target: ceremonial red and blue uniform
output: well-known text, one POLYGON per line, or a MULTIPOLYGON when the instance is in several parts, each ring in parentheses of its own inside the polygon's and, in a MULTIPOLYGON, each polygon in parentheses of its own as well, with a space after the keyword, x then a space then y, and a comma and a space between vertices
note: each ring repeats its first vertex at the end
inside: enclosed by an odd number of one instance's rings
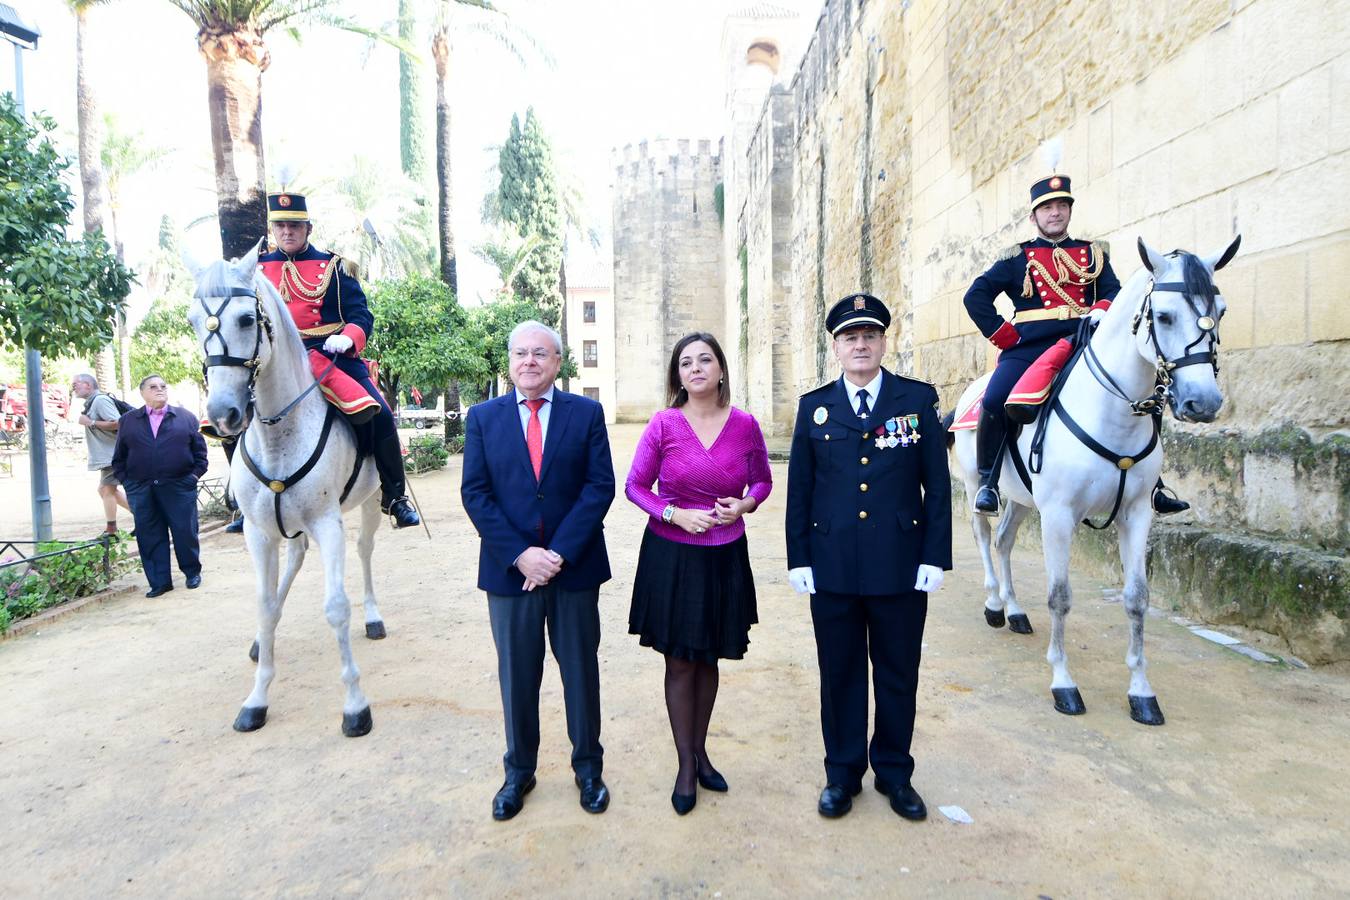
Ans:
POLYGON ((1040 237, 1015 245, 972 283, 964 298, 964 307, 983 335, 1002 351, 983 398, 984 409, 1001 414, 1019 379, 1045 351, 1077 331, 1079 318, 1095 309, 1106 310, 1121 288, 1110 262, 1105 243, 1068 239, 1056 243, 1040 237), (1005 319, 995 309, 995 297, 1006 293, 1016 309, 1011 321, 1005 319))
POLYGON ((343 413, 361 421, 387 411, 384 401, 372 380, 365 361, 360 358, 374 324, 364 293, 350 263, 335 254, 318 250, 308 243, 302 252, 291 256, 277 250, 259 257, 259 268, 278 290, 304 340, 312 370, 327 398, 343 413), (323 350, 324 341, 333 334, 341 334, 353 340, 353 347, 345 353, 334 355, 323 350), (337 365, 324 376, 334 357, 337 365))

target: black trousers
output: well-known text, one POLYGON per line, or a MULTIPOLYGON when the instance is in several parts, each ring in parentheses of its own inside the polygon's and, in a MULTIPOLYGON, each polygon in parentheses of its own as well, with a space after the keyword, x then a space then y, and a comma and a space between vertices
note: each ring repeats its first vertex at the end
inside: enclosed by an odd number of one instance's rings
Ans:
POLYGON ((549 585, 525 593, 504 596, 488 593, 490 623, 497 652, 507 745, 504 763, 507 781, 525 782, 536 771, 540 739, 539 695, 543 672, 545 630, 562 678, 568 735, 573 747, 571 759, 574 772, 582 778, 601 776, 603 749, 599 740, 601 724, 597 651, 599 644, 598 588, 572 592, 549 585))
POLYGON ((170 534, 179 568, 187 577, 200 573, 196 477, 189 475, 174 479, 161 479, 149 481, 128 481, 124 485, 135 523, 137 546, 144 571, 151 588, 172 585, 170 561, 170 534))
POLYGON ((918 674, 927 605, 927 593, 912 591, 897 595, 879 596, 844 595, 819 592, 811 597, 811 610, 817 646, 821 683, 821 714, 827 783, 858 789, 870 762, 875 774, 894 784, 909 783, 915 766, 911 751, 918 674), (868 753, 868 661, 870 655, 875 696, 875 728, 868 753))

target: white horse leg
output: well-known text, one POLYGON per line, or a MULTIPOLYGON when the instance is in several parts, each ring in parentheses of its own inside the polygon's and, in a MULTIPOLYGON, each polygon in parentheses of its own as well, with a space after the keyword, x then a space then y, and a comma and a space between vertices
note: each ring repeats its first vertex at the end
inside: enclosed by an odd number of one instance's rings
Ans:
MULTIPOLYGON (((288 552, 287 566, 281 577, 281 581, 277 591, 276 603, 278 621, 294 580, 303 564, 308 544, 308 539, 304 534, 300 534, 297 538, 287 540, 288 552)), ((255 640, 250 651, 250 657, 254 662, 258 662, 260 651, 260 634, 255 640)))
POLYGON ((1118 527, 1118 543, 1125 580, 1123 602, 1130 624, 1130 634, 1126 662, 1131 672, 1131 678, 1128 698, 1132 719, 1145 725, 1163 725, 1164 717, 1146 675, 1146 663, 1144 655, 1144 621, 1149 605, 1149 592, 1146 569, 1147 538, 1151 524, 1152 514, 1149 497, 1146 493, 1133 506, 1129 513, 1120 517, 1118 527))
POLYGON ((268 705, 268 691, 274 675, 274 641, 276 625, 279 620, 284 596, 277 591, 277 579, 279 563, 279 547, 271 538, 256 529, 247 528, 245 536, 257 572, 258 636, 255 646, 258 650, 254 687, 239 712, 233 726, 236 731, 245 732, 255 731, 265 724, 268 705))
POLYGON ((342 666, 342 679, 347 689, 343 711, 342 732, 349 737, 363 736, 371 730, 372 720, 368 702, 359 685, 360 674, 352 653, 350 637, 350 602, 344 588, 345 536, 340 513, 316 522, 312 529, 323 559, 325 571, 325 614, 337 640, 342 666))
POLYGON ((1000 572, 1000 600, 1006 612, 1010 631, 1020 634, 1032 634, 1033 630, 1028 617, 1017 601, 1013 583, 1011 558, 1019 528, 1029 511, 1028 507, 1013 503, 1008 503, 1000 520, 995 540, 1000 572))
POLYGON ((989 516, 971 515, 972 530, 984 570, 984 586, 986 593, 984 613, 987 624, 991 627, 1002 628, 1006 623, 1003 604, 1000 596, 999 585, 991 554, 991 528, 989 516))
POLYGON ((383 639, 386 635, 386 629, 376 602, 373 580, 372 560, 376 534, 383 517, 380 509, 378 494, 372 494, 361 507, 361 517, 359 537, 357 546, 362 565, 364 595, 363 600, 366 637, 370 639, 383 639))
POLYGON ((1050 511, 1041 510, 1043 548, 1048 584, 1048 604, 1051 615, 1051 635, 1047 658, 1052 668, 1052 693, 1057 711, 1071 715, 1083 714, 1086 709, 1076 684, 1069 673, 1064 642, 1065 620, 1071 608, 1071 592, 1069 578, 1069 558, 1074 522, 1070 513, 1060 506, 1050 511))

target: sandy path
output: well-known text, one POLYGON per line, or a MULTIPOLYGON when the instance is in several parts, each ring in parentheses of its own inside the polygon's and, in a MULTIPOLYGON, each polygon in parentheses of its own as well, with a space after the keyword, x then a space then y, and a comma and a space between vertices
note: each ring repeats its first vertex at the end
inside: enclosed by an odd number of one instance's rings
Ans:
MULTIPOLYGON (((979 570, 967 530, 957 527, 957 570, 931 604, 915 745, 917 786, 930 804, 927 824, 905 823, 868 787, 845 820, 823 821, 813 810, 822 779, 814 650, 807 607, 781 580, 784 466, 774 467, 780 489, 750 524, 750 547, 760 582, 760 619, 746 660, 725 665, 709 751, 733 788, 725 797, 703 791, 694 814, 677 818, 668 802, 675 766, 661 695, 661 659, 626 634, 627 597, 643 518, 620 496, 606 523, 616 577, 602 592, 605 774, 615 800, 603 817, 580 811, 570 774, 560 687, 552 661, 545 676, 540 780, 523 813, 509 824, 490 820, 490 798, 501 781, 502 726, 485 600, 474 588, 477 540, 459 507, 459 462, 415 483, 436 540, 417 532, 383 532, 376 550, 388 640, 354 642, 376 728, 359 741, 342 738, 336 650, 321 613, 317 559, 302 573, 282 623, 268 726, 248 736, 229 727, 252 682, 253 576, 241 539, 220 535, 206 540, 204 589, 146 601, 137 590, 1 644, 0 821, 5 824, 0 896, 407 895, 768 896, 895 894, 957 896, 1323 895, 1350 891, 1344 771, 1350 680, 1344 673, 1263 666, 1202 641, 1164 618, 1148 621, 1150 673, 1169 723, 1159 730, 1132 724, 1126 711, 1125 616, 1095 582, 1080 578, 1070 629, 1071 663, 1090 711, 1079 719, 1055 714, 1049 699, 1042 581, 1035 560, 1022 553, 1022 591, 1038 633, 1026 638, 984 625, 979 570), (961 804, 975 823, 958 827, 936 812, 941 804, 961 804)), ((27 517, 26 481, 0 483, 7 528, 27 517)), ((638 429, 615 429, 616 465, 625 472, 638 429)))

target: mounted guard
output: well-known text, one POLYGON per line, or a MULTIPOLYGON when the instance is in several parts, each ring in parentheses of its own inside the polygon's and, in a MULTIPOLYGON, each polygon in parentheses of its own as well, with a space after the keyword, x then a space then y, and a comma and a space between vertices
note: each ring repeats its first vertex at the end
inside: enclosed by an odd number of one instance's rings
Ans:
MULTIPOLYGON (((1039 236, 1009 247, 988 270, 974 280, 964 298, 966 310, 983 335, 1002 351, 980 404, 976 447, 981 484, 972 504, 977 515, 998 516, 1000 505, 998 486, 1003 454, 1009 441, 1015 441, 1021 425, 1035 420, 1055 378, 1073 351, 1072 339, 1084 316, 1098 323, 1121 289, 1105 242, 1072 239, 1067 232, 1074 204, 1069 175, 1053 174, 1034 183, 1030 188, 1031 220, 1039 236), (995 309, 995 297, 1006 293, 1016 309, 1011 321, 1005 320, 995 309)), ((1152 494, 1152 509, 1161 515, 1183 512, 1190 504, 1168 495, 1160 477, 1152 494)))
POLYGON ((314 248, 308 241, 312 230, 305 195, 284 191, 268 194, 268 219, 275 250, 259 257, 259 270, 277 289, 295 322, 308 352, 310 366, 326 398, 352 423, 374 457, 381 484, 381 509, 391 517, 395 529, 418 525, 421 520, 405 492, 405 471, 394 416, 371 378, 367 363, 360 357, 374 324, 354 263, 335 254, 314 248))

